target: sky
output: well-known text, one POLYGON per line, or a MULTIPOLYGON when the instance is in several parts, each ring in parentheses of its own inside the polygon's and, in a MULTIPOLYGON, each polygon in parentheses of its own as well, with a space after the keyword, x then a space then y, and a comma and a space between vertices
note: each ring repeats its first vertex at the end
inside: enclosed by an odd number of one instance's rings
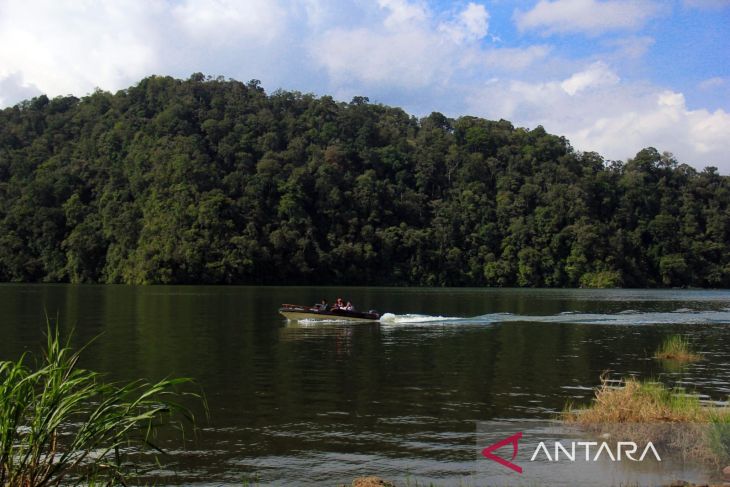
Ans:
POLYGON ((541 124, 548 132, 567 137, 577 151, 596 151, 608 160, 625 160, 649 145, 699 169, 716 166, 721 174, 730 174, 730 0, 475 0, 469 1, 391 0, 0 0, 0 107, 6 107, 40 94, 85 96, 97 89, 113 92, 130 87, 151 74, 187 78, 194 72, 246 81, 257 78, 268 92, 280 89, 331 96, 347 102, 354 96, 367 96, 371 102, 397 106, 420 118, 436 110, 450 117, 469 115, 508 120, 529 130, 541 124))

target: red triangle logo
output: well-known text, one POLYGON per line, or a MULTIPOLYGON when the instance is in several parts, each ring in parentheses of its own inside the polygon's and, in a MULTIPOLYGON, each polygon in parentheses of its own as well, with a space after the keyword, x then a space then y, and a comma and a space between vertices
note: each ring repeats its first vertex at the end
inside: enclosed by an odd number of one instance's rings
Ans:
POLYGON ((482 455, 487 458, 496 462, 512 470, 521 474, 524 470, 519 466, 494 454, 494 451, 506 445, 512 444, 513 448, 513 452, 511 460, 514 460, 518 452, 518 443, 522 436, 522 431, 515 434, 487 447, 482 450, 482 455))

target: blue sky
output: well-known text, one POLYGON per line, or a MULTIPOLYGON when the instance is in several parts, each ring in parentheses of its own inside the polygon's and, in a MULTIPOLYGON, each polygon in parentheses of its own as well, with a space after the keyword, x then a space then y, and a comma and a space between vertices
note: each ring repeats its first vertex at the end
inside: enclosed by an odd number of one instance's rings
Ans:
POLYGON ((566 136, 577 150, 596 151, 608 159, 626 159, 650 145, 700 169, 711 165, 730 175, 730 0, 479 0, 447 2, 430 0, 97 0, 0 0, 0 106, 8 106, 38 94, 83 96, 97 88, 110 91, 122 89, 153 73, 185 78, 195 71, 243 80, 259 79, 269 92, 279 88, 332 95, 347 102, 355 95, 368 96, 372 101, 398 106, 419 117, 437 110, 453 117, 467 114, 507 120, 530 129, 541 124, 550 132, 566 136))

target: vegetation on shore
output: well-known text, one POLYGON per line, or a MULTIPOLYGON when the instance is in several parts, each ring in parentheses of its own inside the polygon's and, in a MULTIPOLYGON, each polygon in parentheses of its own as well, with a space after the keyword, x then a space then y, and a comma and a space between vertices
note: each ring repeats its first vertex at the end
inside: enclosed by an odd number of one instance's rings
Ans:
POLYGON ((689 339, 680 335, 672 335, 664 340, 655 354, 653 358, 664 360, 669 360, 684 363, 699 361, 703 357, 694 351, 690 342, 689 339))
POLYGON ((596 432, 615 434, 626 440, 639 442, 669 445, 674 451, 693 459, 718 465, 730 459, 730 406, 708 406, 701 403, 698 397, 680 388, 669 388, 655 381, 643 381, 633 378, 626 379, 619 385, 602 377, 602 383, 596 390, 594 399, 590 405, 580 408, 568 405, 561 417, 566 421, 596 432))
POLYGON ((372 103, 360 96, 345 104, 324 96, 278 91, 268 95, 256 80, 245 83, 194 75, 186 81, 154 76, 115 94, 98 91, 87 97, 36 98, 0 111, 0 281, 143 283, 282 283, 585 287, 730 286, 730 177, 719 175, 715 169, 696 170, 653 148, 642 149, 629 162, 606 161, 598 154, 576 152, 565 138, 549 134, 540 126, 530 130, 470 116, 452 119, 436 112, 419 120, 397 108, 372 103))
POLYGON ((658 382, 652 381, 643 381, 633 378, 624 379, 619 387, 604 378, 601 384, 596 390, 594 399, 590 406, 583 408, 568 407, 564 413, 564 417, 567 421, 586 424, 685 422, 703 423, 714 422, 730 422, 730 408, 708 407, 702 405, 696 396, 687 393, 683 389, 669 388, 658 382))
POLYGON ((131 474, 129 458, 135 459, 135 470, 140 470, 138 453, 150 449, 161 451, 153 443, 158 430, 164 427, 183 428, 182 420, 193 420, 190 410, 177 401, 186 394, 175 392, 177 387, 187 383, 189 379, 167 379, 154 383, 135 381, 124 385, 106 384, 98 373, 82 369, 77 366, 81 351, 72 352, 68 341, 62 342, 58 330, 49 327, 44 357, 34 369, 28 365, 28 356, 24 355, 16 361, 0 361, 0 486, 14 487, 64 485, 124 484, 131 474))

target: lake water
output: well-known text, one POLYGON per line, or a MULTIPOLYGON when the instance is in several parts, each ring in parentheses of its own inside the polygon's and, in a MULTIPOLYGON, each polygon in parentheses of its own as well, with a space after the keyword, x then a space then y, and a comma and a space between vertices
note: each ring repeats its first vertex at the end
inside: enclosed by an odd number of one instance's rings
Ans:
POLYGON ((75 330, 74 343, 79 345, 101 334, 84 355, 83 366, 104 372, 113 380, 192 376, 204 390, 210 409, 210 421, 201 421, 197 439, 182 450, 177 441, 163 441, 173 454, 166 462, 163 484, 240 485, 248 478, 263 484, 336 485, 369 473, 393 480, 411 479, 443 485, 468 484, 476 461, 475 435, 477 422, 493 420, 540 420, 553 418, 568 402, 588 402, 604 370, 615 376, 655 377, 670 385, 680 383, 716 401, 730 396, 730 292, 670 290, 562 290, 268 287, 0 285, 0 359, 14 358, 24 351, 39 351, 45 324, 44 312, 59 317, 63 331, 75 330), (389 313, 381 323, 300 325, 287 323, 276 311, 280 303, 312 303, 340 296, 361 308, 389 313), (669 369, 651 357, 663 338, 674 333, 687 334, 706 359, 681 369, 669 369))

